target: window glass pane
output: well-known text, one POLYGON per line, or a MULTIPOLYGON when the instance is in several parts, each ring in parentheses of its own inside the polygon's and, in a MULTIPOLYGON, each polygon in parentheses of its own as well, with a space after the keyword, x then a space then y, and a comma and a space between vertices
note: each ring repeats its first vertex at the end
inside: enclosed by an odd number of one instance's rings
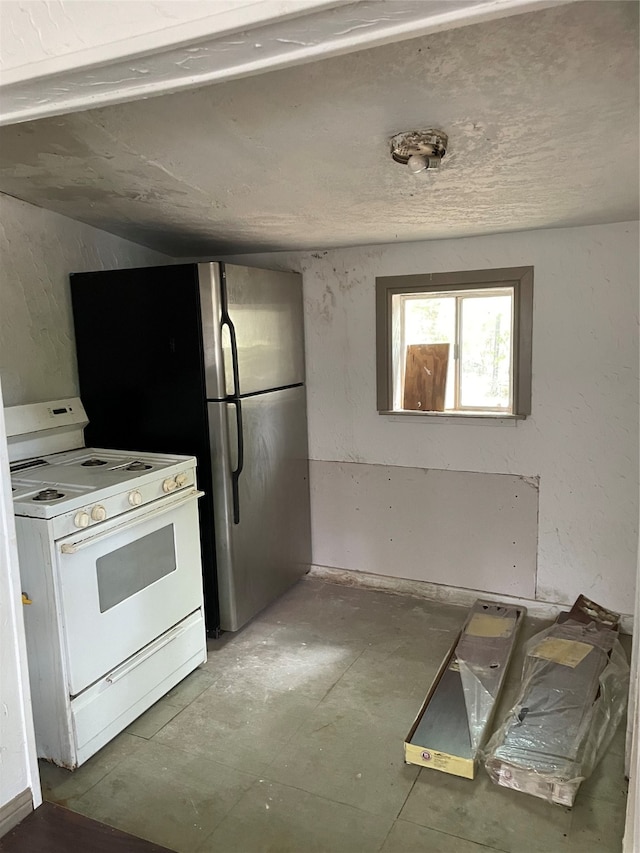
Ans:
POLYGON ((460 403, 462 407, 511 409, 511 352, 512 294, 490 296, 471 296, 461 298, 461 343, 460 403))
POLYGON ((177 569, 173 525, 169 525, 117 549, 96 560, 96 566, 100 611, 104 612, 177 569))
POLYGON ((450 343, 450 350, 447 377, 445 401, 445 409, 453 409, 455 397, 455 371, 454 352, 456 321, 456 312, 455 297, 449 296, 436 296, 420 298, 405 298, 404 331, 404 351, 406 355, 406 346, 418 344, 429 344, 450 343))

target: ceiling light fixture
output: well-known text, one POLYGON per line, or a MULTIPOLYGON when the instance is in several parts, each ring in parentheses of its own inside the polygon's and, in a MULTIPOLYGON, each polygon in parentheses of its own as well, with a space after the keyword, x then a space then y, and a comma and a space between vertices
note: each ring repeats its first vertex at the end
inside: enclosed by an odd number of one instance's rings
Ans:
POLYGON ((390 138, 391 155, 394 161, 408 166, 410 171, 416 175, 428 170, 439 167, 442 159, 445 155, 449 137, 442 131, 433 129, 426 129, 399 133, 390 138))

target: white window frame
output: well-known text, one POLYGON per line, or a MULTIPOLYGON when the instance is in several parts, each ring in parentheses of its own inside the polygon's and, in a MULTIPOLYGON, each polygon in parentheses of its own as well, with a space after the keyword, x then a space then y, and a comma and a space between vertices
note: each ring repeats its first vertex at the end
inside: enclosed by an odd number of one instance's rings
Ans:
MULTIPOLYGON (((531 364, 533 297, 533 267, 499 269, 404 276, 381 277, 376 279, 377 402, 378 413, 386 415, 433 416, 487 418, 524 418, 531 413, 531 364), (482 409, 460 406, 456 397, 455 409, 437 413, 403 410, 398 404, 403 383, 404 361, 399 352, 404 336, 393 310, 394 297, 417 298, 435 296, 491 295, 506 288, 512 289, 511 381, 512 411, 498 408, 482 409)), ((457 340, 461 337, 459 310, 459 300, 456 300, 457 340)), ((460 371, 460 358, 455 369, 460 371)), ((457 393, 460 385, 458 376, 457 393)))

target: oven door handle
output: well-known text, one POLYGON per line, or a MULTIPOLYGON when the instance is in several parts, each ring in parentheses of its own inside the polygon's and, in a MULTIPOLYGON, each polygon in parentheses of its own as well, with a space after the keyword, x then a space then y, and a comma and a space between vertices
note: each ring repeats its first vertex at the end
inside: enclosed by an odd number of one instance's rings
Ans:
POLYGON ((121 524, 110 525, 107 530, 102 525, 100 530, 94 534, 77 540, 63 542, 60 546, 60 553, 67 555, 74 554, 86 547, 93 545, 114 534, 131 528, 141 522, 146 521, 154 517, 170 511, 192 500, 203 496, 204 492, 193 489, 181 494, 179 499, 169 501, 163 500, 159 506, 155 506, 150 512, 136 513, 134 517, 128 516, 121 524))
POLYGON ((187 625, 182 624, 175 627, 154 643, 151 643, 143 653, 138 653, 133 661, 127 661, 106 675, 104 679, 108 684, 113 684, 134 670, 141 664, 170 643, 174 641, 182 634, 191 627, 191 624, 187 625))

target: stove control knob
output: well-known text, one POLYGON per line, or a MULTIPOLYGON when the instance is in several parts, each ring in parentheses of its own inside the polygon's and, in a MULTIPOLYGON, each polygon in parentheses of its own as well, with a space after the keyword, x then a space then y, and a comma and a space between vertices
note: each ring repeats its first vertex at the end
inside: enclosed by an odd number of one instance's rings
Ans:
POLYGON ((181 473, 176 476, 175 480, 178 487, 180 487, 184 486, 187 482, 188 481, 188 477, 186 473, 181 473))
POLYGON ((90 522, 90 518, 88 513, 84 511, 80 511, 75 514, 74 519, 74 523, 75 527, 80 528, 84 528, 88 527, 90 522))
POLYGON ((142 504, 142 495, 138 490, 134 490, 129 493, 128 497, 128 501, 131 506, 138 506, 142 504))
POLYGON ((177 483, 175 478, 167 478, 163 483, 162 487, 164 492, 167 493, 171 492, 176 489, 177 483))
POLYGON ((91 520, 98 522, 104 521, 107 517, 107 513, 105 508, 101 505, 95 505, 91 511, 91 520))

